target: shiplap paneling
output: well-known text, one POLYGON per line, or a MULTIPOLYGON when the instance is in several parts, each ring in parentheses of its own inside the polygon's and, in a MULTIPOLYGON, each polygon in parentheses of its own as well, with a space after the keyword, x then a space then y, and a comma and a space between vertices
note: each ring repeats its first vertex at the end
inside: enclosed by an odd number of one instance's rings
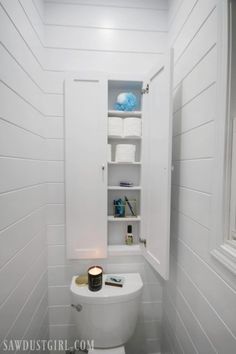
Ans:
POLYGON ((18 252, 27 244, 31 241, 32 235, 36 235, 38 230, 40 230, 41 226, 44 222, 45 214, 43 207, 41 207, 25 217, 0 233, 0 255, 1 253, 0 262, 0 269, 5 264, 18 252), (18 236, 20 233, 20 237, 18 236))
POLYGON ((44 133, 47 138, 62 139, 64 138, 64 117, 47 117, 47 118, 44 123, 45 123, 45 128, 44 133))
POLYGON ((188 46, 182 55, 177 62, 175 66, 174 83, 174 87, 190 72, 193 67, 197 65, 199 58, 202 58, 212 47, 216 43, 217 25, 217 17, 216 10, 215 8, 209 17, 202 27, 200 31, 195 35, 194 39, 188 46))
POLYGON ((20 66, 13 56, 8 52, 7 48, 3 47, 3 45, 0 45, 0 49, 1 63, 0 72, 1 80, 15 91, 37 110, 43 115, 42 103, 43 105, 42 98, 42 93, 39 88, 31 78, 25 71, 22 66, 20 66))
POLYGON ((64 140, 62 139, 47 139, 46 145, 47 151, 47 160, 62 161, 64 161, 64 140))
POLYGON ((140 31, 163 31, 167 32, 167 9, 159 10, 121 6, 115 9, 108 4, 111 4, 107 2, 107 6, 100 6, 100 0, 97 5, 91 6, 86 3, 81 3, 79 2, 75 5, 70 2, 68 3, 53 3, 47 2, 45 10, 45 22, 47 25, 70 26, 68 27, 75 26, 90 28, 107 28, 121 30, 130 30, 134 29, 140 31))
POLYGON ((45 189, 44 185, 38 185, 14 191, 4 193, 0 195, 0 212, 2 217, 0 223, 0 230, 10 226, 12 224, 21 218, 23 218, 34 210, 44 205, 46 196, 45 189))
POLYGON ((173 161, 179 160, 194 159, 205 158, 209 158, 213 157, 215 145, 214 147, 214 121, 206 124, 176 136, 173 139, 173 161))
POLYGON ((178 245, 179 263, 197 287, 204 295, 213 308, 217 308, 217 312, 218 316, 222 319, 224 324, 228 326, 228 328, 235 337, 236 331, 235 314, 236 310, 234 306, 229 306, 229 304, 233 303, 235 299, 236 293, 232 288, 222 281, 221 277, 202 260, 199 256, 195 255, 193 251, 181 241, 178 245), (201 275, 204 274, 204 277, 201 275))
POLYGON ((210 227, 210 212, 211 198, 208 194, 181 187, 173 186, 172 191, 173 198, 172 199, 172 207, 177 210, 178 210, 195 221, 208 228, 210 227))
POLYGON ((182 267, 176 265, 174 255, 173 258, 173 266, 175 269, 174 273, 178 274, 177 290, 175 285, 176 277, 173 281, 173 285, 171 293, 174 298, 176 297, 176 292, 179 289, 187 301, 196 317, 203 327, 205 332, 218 353, 234 353, 235 343, 235 339, 229 329, 222 320, 213 306, 195 284, 192 280, 192 276, 187 274, 182 267))
POLYGON ((20 63, 27 63, 27 65, 22 64, 26 67, 25 68, 37 85, 38 84, 43 90, 44 86, 43 77, 41 68, 38 62, 28 47, 27 44, 22 37, 15 27, 14 23, 9 18, 7 13, 4 8, 0 5, 0 14, 1 18, 0 29, 0 40, 16 59, 20 63))
POLYGON ((191 0, 187 1, 181 0, 174 0, 171 5, 169 9, 170 16, 170 20, 168 32, 169 40, 171 46, 179 35, 183 27, 186 20, 196 4, 197 4, 198 0, 191 0), (173 11, 173 18, 171 13, 172 12, 171 8, 175 9, 173 11), (176 9, 174 8, 176 3, 176 9))
MULTIPOLYGON (((28 297, 27 301, 17 314, 17 318, 7 337, 9 339, 18 339, 20 335, 20 337, 24 337, 30 325, 32 326, 32 322, 36 321, 35 325, 41 326, 41 323, 37 321, 33 318, 36 309, 37 310, 40 303, 45 296, 45 292, 47 289, 47 275, 45 271, 41 276, 40 274, 38 281, 30 293, 31 296, 28 297)), ((47 308, 47 302, 42 309, 45 313, 45 308, 47 308)), ((32 333, 39 332, 37 331, 32 331, 32 333)))
POLYGON ((40 17, 39 19, 39 16, 40 12, 38 12, 38 8, 41 8, 41 12, 44 6, 45 6, 42 1, 37 2, 39 3, 38 7, 36 7, 34 2, 31 0, 18 0, 22 8, 28 19, 28 20, 34 29, 35 33, 37 34, 38 38, 41 43, 42 44, 44 40, 44 34, 45 36, 44 30, 44 26, 42 26, 42 22, 40 17), (41 7, 40 5, 41 3, 41 7))
POLYGON ((45 35, 47 40, 46 46, 51 48, 74 49, 81 48, 80 50, 96 51, 133 52, 133 51, 138 52, 140 49, 140 41, 142 44, 142 52, 147 53, 162 53, 166 47, 166 32, 149 32, 132 30, 126 31, 120 31, 111 29, 89 28, 73 28, 73 32, 71 27, 49 26, 46 29, 45 35))
MULTIPOLYGON (((29 50, 33 53, 40 66, 44 66, 45 64, 44 48, 43 47, 36 32, 32 26, 36 20, 38 22, 38 18, 31 19, 27 18, 26 13, 22 4, 17 0, 10 0, 12 1, 5 0, 1 0, 1 4, 7 13, 11 21, 12 21, 24 40, 28 45, 29 50)), ((25 4, 28 0, 24 0, 25 4)))
MULTIPOLYGON (((42 45, 37 38, 24 10, 27 0, 20 2, 14 0, 10 2, 2 0, 0 4, 0 50, 1 54, 0 87, 1 102, 0 115, 0 167, 1 171, 0 194, 1 223, 0 242, 0 276, 1 280, 0 299, 0 339, 25 339, 29 333, 33 339, 47 334, 48 323, 45 324, 46 315, 48 310, 47 297, 46 232, 45 206, 46 202, 45 173, 45 151, 44 127, 43 123, 45 114, 43 110, 44 78, 41 62, 43 50, 42 45)), ((37 19, 32 13, 31 21, 36 23, 37 19)))
POLYGON ((42 275, 45 271, 45 260, 46 262, 45 254, 44 250, 44 254, 40 254, 35 258, 35 262, 31 263, 31 266, 26 273, 22 280, 19 284, 10 295, 4 305, 0 307, 1 318, 4 318, 4 321, 0 321, 0 327, 1 339, 5 337, 13 327, 17 316, 27 300, 32 290, 35 286, 42 275))
MULTIPOLYGON (((81 5, 81 4, 89 6, 111 7, 132 8, 143 8, 145 9, 150 8, 156 10, 168 10, 168 4, 166 0, 100 0, 98 4, 98 0, 70 0, 71 5, 72 4, 81 5)), ((57 3, 61 4, 62 3, 67 4, 68 2, 69 1, 61 0, 46 0, 45 3, 47 4, 51 3, 53 4, 57 3)))
POLYGON ((202 58, 198 65, 192 69, 184 79, 175 87, 174 94, 174 112, 175 112, 188 102, 193 99, 209 86, 213 84, 216 80, 217 60, 217 56, 216 47, 214 46, 208 54, 202 58), (201 80, 198 80, 200 76, 201 80))
POLYGON ((2 156, 17 157, 22 158, 39 160, 43 160, 45 153, 45 143, 44 138, 28 131, 20 128, 12 124, 0 119, 0 147, 2 156), (11 143, 14 141, 14 144, 11 143))
POLYGON ((44 129, 43 124, 43 115, 39 112, 30 104, 23 99, 23 97, 13 90, 11 89, 2 82, 0 82, 0 94, 2 99, 0 109, 0 117, 5 120, 16 125, 32 132, 39 135, 43 136, 44 129), (18 113, 21 112, 21 114, 18 113))
POLYGON ((176 161, 172 164, 174 165, 173 178, 175 185, 182 187, 184 187, 206 193, 211 193, 212 183, 212 174, 213 162, 211 158, 209 159, 205 159, 180 161, 176 161))
MULTIPOLYGON (((122 73, 143 73, 148 72, 165 50, 167 43, 167 2, 161 1, 99 1, 95 3, 91 1, 82 2, 46 2, 44 23, 45 27, 45 53, 47 61, 46 66, 48 70, 48 83, 50 87, 47 92, 53 88, 55 93, 62 93, 64 76, 63 71, 89 70, 122 73)), ((64 155, 63 150, 64 144, 63 119, 59 110, 60 99, 63 103, 63 96, 52 97, 49 95, 45 98, 52 109, 57 105, 58 117, 48 117, 45 134, 49 138, 47 143, 47 176, 48 203, 47 210, 48 236, 49 317, 51 338, 65 338, 73 341, 75 334, 74 321, 71 316, 69 286, 72 275, 86 271, 92 260, 71 262, 65 258, 64 201, 64 155), (51 97, 54 102, 50 102, 51 97)), ((162 283, 153 270, 140 257, 128 258, 117 257, 99 261, 105 272, 119 273, 139 271, 145 283, 138 329, 126 348, 128 354, 137 353, 158 353, 160 348, 162 304, 162 283)))
MULTIPOLYGON (((204 27, 205 23, 216 5, 216 0, 200 0, 194 1, 194 5, 195 5, 192 9, 191 13, 187 20, 184 24, 183 32, 178 35, 176 39, 174 44, 175 50, 175 62, 179 58, 182 53, 190 46, 191 41, 195 41, 195 37, 197 37, 199 32, 205 31, 204 27)), ((193 0, 187 1, 189 2, 184 1, 183 6, 187 3, 191 3, 193 0)), ((212 33, 212 43, 216 35, 212 33)), ((183 21, 185 21, 186 17, 183 17, 183 21)), ((207 43, 207 38, 205 38, 205 39, 207 43)))
MULTIPOLYGON (((193 344, 196 349, 198 353, 207 353, 212 354, 217 352, 215 348, 211 342, 197 318, 191 307, 186 300, 180 291, 176 293, 176 297, 172 300, 176 309, 181 315, 182 319, 186 326, 188 332, 191 337, 193 344)), ((170 281, 169 285, 172 283, 170 281)))
POLYGON ((172 237, 177 237, 182 240, 196 253, 200 255, 203 259, 208 260, 208 240, 210 232, 206 227, 200 224, 196 221, 190 218, 182 213, 178 210, 172 209, 172 215, 171 213, 172 221, 171 227, 174 232, 172 237))
POLYGON ((144 3, 141 9, 138 5, 139 1, 134 1, 132 6, 125 5, 122 7, 121 3, 116 7, 111 6, 110 2, 91 4, 86 3, 58 2, 47 2, 45 10, 45 50, 48 69, 54 71, 93 70, 113 72, 125 72, 129 73, 146 72, 151 68, 166 49, 167 31, 167 3, 163 9, 163 3, 155 3, 156 10, 148 7, 148 2, 144 3))
POLYGON ((44 167, 44 162, 40 161, 37 161, 29 159, 16 158, 0 157, 0 166, 1 174, 0 189, 0 193, 5 192, 13 191, 13 190, 44 183, 45 174, 44 167), (17 170, 17 174, 11 172, 17 170))
POLYGON ((113 52, 103 51, 99 52, 93 51, 88 51, 77 49, 71 50, 47 48, 45 51, 47 59, 47 66, 49 70, 68 71, 75 71, 82 70, 89 71, 92 67, 94 71, 104 71, 130 74, 141 73, 145 73, 147 68, 153 67, 160 57, 162 57, 162 53, 158 54, 154 54, 144 53, 140 50, 135 52, 113 52))
POLYGON ((216 115, 215 109, 216 91, 215 84, 212 84, 212 86, 207 88, 196 97, 185 105, 180 109, 174 113, 173 118, 173 135, 175 136, 193 129, 215 119, 215 113, 216 115))
POLYGON ((47 189, 48 203, 51 204, 57 204, 55 203, 63 204, 65 198, 64 183, 48 183, 47 185, 47 189))
POLYGON ((182 5, 183 0, 168 0, 168 30, 170 31, 171 28, 175 18, 181 5, 182 5))
POLYGON ((174 47, 175 53, 174 79, 175 83, 174 95, 173 136, 173 157, 174 169, 172 177, 172 195, 170 276, 170 280, 164 285, 163 308, 163 343, 162 348, 164 353, 188 354, 193 353, 216 353, 233 354, 236 347, 235 322, 234 304, 236 297, 234 282, 227 283, 222 277, 225 272, 220 273, 210 256, 209 245, 212 229, 213 206, 212 187, 215 176, 216 140, 215 133, 218 122, 216 113, 217 98, 216 94, 218 51, 217 41, 218 13, 219 9, 215 0, 171 0, 169 12, 169 43, 174 47))

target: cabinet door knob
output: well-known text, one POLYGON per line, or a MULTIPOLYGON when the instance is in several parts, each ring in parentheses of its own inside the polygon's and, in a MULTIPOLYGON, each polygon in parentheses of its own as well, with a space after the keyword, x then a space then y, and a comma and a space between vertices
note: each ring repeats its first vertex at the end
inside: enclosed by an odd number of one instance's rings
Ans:
POLYGON ((105 168, 105 165, 102 165, 102 169, 104 172, 105 168))

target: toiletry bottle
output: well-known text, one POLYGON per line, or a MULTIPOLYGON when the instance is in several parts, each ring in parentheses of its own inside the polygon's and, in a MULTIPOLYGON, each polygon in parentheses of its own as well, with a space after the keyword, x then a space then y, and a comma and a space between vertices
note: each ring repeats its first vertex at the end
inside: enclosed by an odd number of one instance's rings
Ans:
POLYGON ((126 245, 132 245, 134 240, 134 238, 132 232, 132 225, 128 225, 127 229, 127 233, 125 239, 125 241, 126 245))

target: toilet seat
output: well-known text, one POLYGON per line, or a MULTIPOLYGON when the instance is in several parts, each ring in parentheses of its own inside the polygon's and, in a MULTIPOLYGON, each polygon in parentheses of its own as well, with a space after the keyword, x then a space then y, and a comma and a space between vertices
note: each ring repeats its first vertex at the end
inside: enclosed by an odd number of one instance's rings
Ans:
POLYGON ((99 349, 89 350, 88 354, 125 354, 125 350, 123 345, 122 347, 113 348, 105 349, 99 349))

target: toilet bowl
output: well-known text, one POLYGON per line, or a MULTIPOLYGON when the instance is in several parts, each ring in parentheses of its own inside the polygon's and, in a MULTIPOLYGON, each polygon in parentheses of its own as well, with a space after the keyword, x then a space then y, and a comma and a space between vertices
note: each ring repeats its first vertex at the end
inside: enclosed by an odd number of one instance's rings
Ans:
MULTIPOLYGON (((102 290, 95 292, 90 291, 87 286, 80 287, 75 283, 76 276, 73 276, 70 289, 72 297, 72 305, 74 309, 73 314, 77 330, 77 339, 89 341, 93 341, 95 349, 90 352, 94 354, 125 354, 124 345, 130 338, 133 335, 137 321, 139 310, 143 284, 139 273, 128 273, 126 274, 115 274, 124 277, 124 282, 123 287, 116 287, 103 284, 102 290)), ((103 276, 104 280, 108 275, 111 276, 113 274, 107 274, 103 276)))

